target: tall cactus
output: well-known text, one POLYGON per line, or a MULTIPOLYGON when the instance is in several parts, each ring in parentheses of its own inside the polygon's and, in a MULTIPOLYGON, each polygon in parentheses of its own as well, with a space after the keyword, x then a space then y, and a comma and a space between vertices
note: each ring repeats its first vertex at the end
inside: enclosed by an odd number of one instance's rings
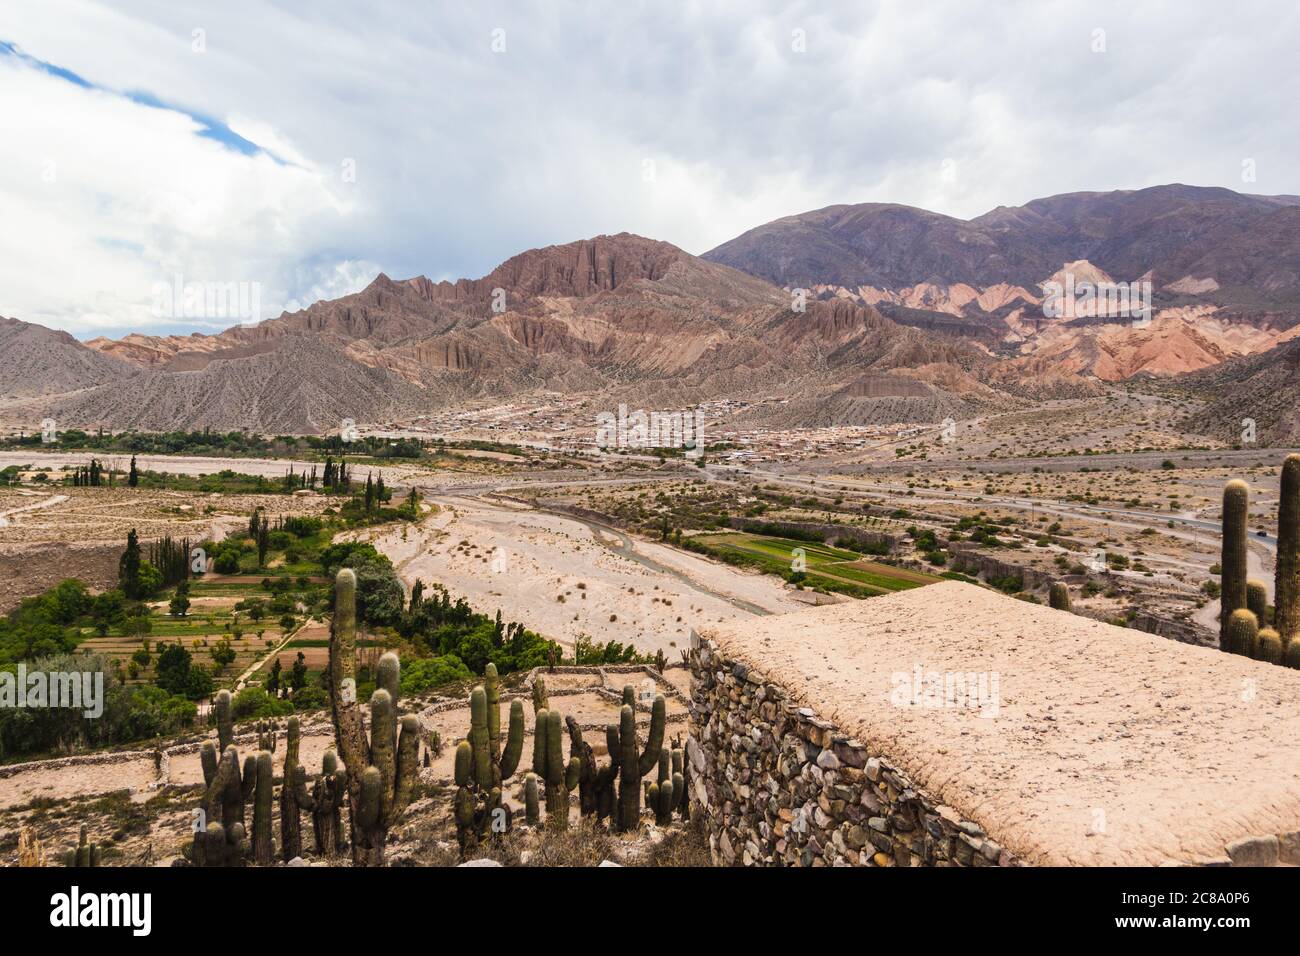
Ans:
POLYGON ((1049 604, 1051 608, 1067 612, 1071 610, 1071 601, 1068 586, 1063 582, 1056 582, 1051 585, 1049 596, 1049 604))
MULTIPOLYGON (((323 756, 321 776, 316 780, 310 793, 306 790, 306 770, 299 765, 295 770, 293 778, 294 800, 297 806, 312 813, 315 848, 318 854, 327 858, 338 852, 344 841, 341 812, 343 797, 347 790, 346 772, 338 766, 338 761, 334 750, 329 748, 323 756)), ((289 779, 286 775, 286 788, 289 779)))
POLYGON ((1257 618, 1247 609, 1242 608, 1234 611, 1230 618, 1221 648, 1226 652, 1248 657, 1255 657, 1259 629, 1257 618))
POLYGON ((354 866, 383 866, 388 830, 402 817, 413 793, 418 769, 419 721, 411 714, 401 719, 399 735, 397 713, 401 665, 396 654, 388 651, 380 658, 376 671, 376 688, 370 699, 371 727, 368 739, 356 696, 356 574, 346 567, 338 572, 335 585, 335 607, 330 640, 330 696, 338 751, 345 765, 351 811, 351 846, 354 866))
POLYGON ((513 776, 520 763, 525 736, 524 707, 521 699, 511 701, 508 727, 503 750, 500 728, 500 690, 496 666, 490 662, 485 668, 484 683, 472 689, 470 696, 470 734, 456 747, 455 780, 458 789, 455 800, 455 820, 462 853, 466 853, 490 834, 495 835, 509 826, 509 812, 500 799, 506 782, 513 776))
POLYGON ((230 691, 223 689, 217 693, 213 703, 213 707, 218 735, 218 752, 223 754, 233 741, 233 724, 231 712, 232 700, 230 691))
POLYGON ((1229 621, 1233 612, 1247 606, 1247 530, 1249 495, 1249 486, 1243 481, 1235 479, 1226 484, 1223 492, 1222 523, 1220 646, 1225 648, 1229 621))
POLYGON ((620 769, 617 830, 623 832, 636 830, 640 824, 641 779, 658 763, 663 742, 666 717, 666 705, 663 695, 655 696, 646 747, 638 755, 633 689, 628 685, 624 689, 624 703, 620 715, 619 743, 620 749, 620 769))
POLYGON ((548 828, 555 830, 567 830, 570 806, 569 793, 579 785, 580 761, 576 756, 571 756, 566 766, 563 755, 561 726, 562 720, 558 710, 540 710, 536 717, 533 773, 544 781, 548 828))
POLYGON ((1300 454, 1287 455, 1282 467, 1279 508, 1275 586, 1275 626, 1286 651, 1300 639, 1300 454))
MULTIPOLYGON (((242 864, 246 834, 244 819, 245 796, 237 751, 233 745, 226 746, 219 759, 212 741, 206 741, 199 752, 205 787, 201 815, 197 818, 190 857, 195 865, 203 867, 237 866, 242 864)), ((221 734, 220 710, 218 728, 221 734)))
POLYGON ((462 858, 477 847, 481 835, 489 831, 493 813, 500 806, 501 794, 499 788, 490 788, 485 791, 478 791, 474 763, 474 746, 469 740, 461 740, 457 747, 454 764, 454 781, 457 787, 454 805, 454 817, 462 858))
POLYGON ((273 764, 271 752, 262 749, 253 760, 253 775, 254 784, 252 789, 253 809, 253 827, 252 850, 253 861, 259 865, 270 865, 274 859, 274 848, 272 834, 273 792, 273 764))
POLYGON ((305 772, 299 763, 300 747, 300 725, 297 716, 291 716, 288 720, 286 732, 286 747, 280 801, 281 833, 281 856, 287 862, 302 855, 301 811, 310 800, 299 802, 299 790, 305 795, 305 772))
POLYGON ((584 741, 580 727, 572 716, 567 716, 565 720, 569 735, 571 760, 575 758, 579 761, 578 785, 580 814, 584 816, 596 815, 597 820, 615 817, 616 790, 621 752, 619 726, 611 724, 606 727, 606 744, 611 763, 602 768, 598 765, 592 746, 584 741))

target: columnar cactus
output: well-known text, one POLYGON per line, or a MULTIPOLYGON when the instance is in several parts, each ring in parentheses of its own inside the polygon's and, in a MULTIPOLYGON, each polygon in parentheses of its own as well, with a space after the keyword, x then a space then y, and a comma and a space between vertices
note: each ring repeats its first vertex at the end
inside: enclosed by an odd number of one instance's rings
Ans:
POLYGON ((1246 607, 1255 614, 1258 622, 1262 627, 1268 622, 1267 607, 1267 591, 1265 583, 1256 580, 1247 580, 1247 594, 1246 607))
POLYGON ((376 671, 376 688, 370 699, 370 735, 368 739, 356 697, 356 574, 346 567, 336 576, 335 605, 330 644, 330 694, 337 745, 345 767, 351 811, 351 846, 354 866, 382 866, 388 830, 400 819, 410 801, 418 771, 419 721, 411 714, 401 719, 399 735, 397 713, 401 665, 396 654, 389 652, 380 657, 376 671))
POLYGON ((316 780, 309 795, 305 785, 305 770, 299 766, 296 776, 296 798, 300 806, 312 813, 315 845, 317 853, 327 858, 333 856, 343 847, 345 839, 343 829, 341 808, 347 788, 346 772, 339 766, 336 752, 331 747, 322 757, 322 774, 316 780))
POLYGON ((218 734, 218 752, 223 754, 233 741, 233 723, 231 713, 232 698, 229 691, 223 689, 217 693, 213 703, 213 707, 218 734))
POLYGON ((1227 652, 1253 658, 1255 656, 1259 630, 1257 618, 1247 609, 1242 608, 1234 611, 1229 620, 1222 647, 1227 652))
POLYGON ((1247 532, 1249 489, 1244 481, 1234 479, 1225 485, 1223 497, 1221 577, 1221 623, 1220 646, 1224 648, 1227 635, 1228 625, 1233 612, 1247 606, 1247 532))
MULTIPOLYGON (((660 758, 658 764, 658 780, 650 784, 647 794, 647 803, 654 812, 656 823, 662 826, 671 823, 673 811, 684 797, 685 789, 684 779, 679 771, 674 773, 672 769, 673 760, 669 748, 663 747, 660 751, 660 758)), ((676 762, 680 765, 680 756, 676 762)))
POLYGON ((1049 596, 1049 603, 1051 608, 1067 612, 1071 610, 1071 603, 1068 586, 1063 582, 1056 582, 1051 585, 1049 596))
POLYGON ((562 718, 557 710, 542 710, 536 717, 533 773, 542 779, 545 785, 545 795, 548 827, 557 830, 567 829, 569 813, 569 793, 578 786, 580 771, 580 760, 572 755, 566 765, 563 755, 561 726, 562 718))
POLYGON ((1275 625, 1286 651, 1300 639, 1300 454, 1287 455, 1282 468, 1278 525, 1275 585, 1275 625))
POLYGON ((538 782, 538 778, 536 774, 530 772, 525 779, 525 819, 529 826, 535 827, 540 823, 538 782))
POLYGON ((98 844, 88 841, 88 829, 82 825, 79 832, 79 842, 73 854, 73 866, 78 867, 97 867, 101 865, 101 851, 98 844))
POLYGON ((300 745, 300 726, 297 716, 291 716, 288 721, 286 733, 286 747, 280 801, 281 833, 281 856, 287 862, 302 855, 301 812, 305 804, 300 802, 298 796, 300 788, 305 793, 305 770, 300 778, 299 772, 303 769, 299 763, 300 745))
POLYGON ((242 781, 237 750, 232 746, 226 746, 219 759, 212 741, 203 744, 200 754, 202 770, 206 787, 201 812, 196 821, 190 860, 197 866, 214 867, 237 866, 242 864, 246 833, 244 821, 245 788, 242 781))
POLYGON ((253 861, 259 865, 270 865, 274 859, 274 848, 272 836, 273 790, 273 765, 271 752, 262 749, 252 761, 254 785, 252 789, 253 807, 253 828, 252 849, 253 861))
POLYGON ((620 751, 620 770, 617 830, 623 832, 636 830, 640 823, 641 778, 653 768, 658 761, 663 742, 666 717, 666 704, 662 695, 657 695, 654 701, 649 732, 645 749, 638 754, 636 731, 635 711, 631 703, 634 699, 633 689, 628 685, 624 690, 624 703, 620 715, 619 743, 620 751))
POLYGON ((258 737, 258 746, 259 750, 265 750, 274 753, 276 748, 277 736, 277 724, 273 721, 259 721, 256 726, 258 737))
POLYGON ((680 774, 682 779, 680 798, 677 808, 680 818, 685 821, 689 819, 689 801, 690 764, 683 744, 679 734, 674 743, 671 753, 672 767, 674 778, 680 774))
POLYGON ((602 769, 598 764, 592 747, 583 740, 581 730, 573 716, 567 716, 566 723, 570 739, 570 756, 579 760, 578 792, 580 813, 584 816, 596 815, 597 820, 615 817, 616 789, 621 751, 619 727, 611 724, 606 727, 606 746, 611 762, 602 769))
POLYGON ((490 788, 485 791, 478 791, 474 763, 474 749, 470 740, 462 740, 457 746, 454 765, 454 778, 457 788, 454 806, 454 816, 461 853, 465 856, 478 845, 480 836, 489 832, 494 811, 500 806, 501 793, 499 788, 490 788))
POLYGON ((540 673, 534 677, 532 684, 532 702, 533 710, 535 715, 542 710, 549 709, 549 700, 545 681, 540 673))
POLYGON ((500 800, 503 788, 519 766, 525 737, 523 701, 518 699, 511 702, 507 734, 503 750, 500 729, 500 693, 496 666, 490 663, 485 668, 484 683, 471 690, 470 701, 471 725, 469 735, 457 747, 455 768, 457 789, 455 808, 458 839, 464 853, 491 834, 495 835, 509 825, 509 813, 497 813, 505 808, 500 800))

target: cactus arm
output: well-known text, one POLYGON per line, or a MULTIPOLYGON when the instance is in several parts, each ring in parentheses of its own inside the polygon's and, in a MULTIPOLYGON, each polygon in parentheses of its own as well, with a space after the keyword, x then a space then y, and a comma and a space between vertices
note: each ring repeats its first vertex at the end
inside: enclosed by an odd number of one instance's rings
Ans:
POLYGON ((244 758, 241 782, 241 792, 242 800, 246 803, 253 798, 257 783, 257 754, 252 754, 244 758))
POLYGON ((546 730, 548 723, 548 710, 544 709, 536 712, 535 717, 532 772, 541 777, 545 777, 546 771, 546 753, 547 749, 546 730))
POLYGON ((395 789, 387 825, 392 825, 399 819, 411 801, 418 773, 419 721, 415 715, 408 715, 402 719, 398 745, 395 789))
POLYGON ((218 733, 218 743, 220 751, 224 753, 225 749, 233 742, 233 722, 231 716, 231 705, 232 699, 229 690, 220 690, 213 701, 218 733))
POLYGON ((474 833, 475 817, 474 798, 466 787, 462 786, 456 792, 454 811, 456 826, 462 849, 465 850, 470 843, 470 835, 474 833))
POLYGON ((581 761, 576 757, 571 757, 566 769, 564 779, 564 786, 567 791, 572 791, 578 786, 581 772, 581 761))
POLYGON ((381 781, 379 815, 378 820, 389 820, 396 779, 396 755, 394 747, 396 720, 395 709, 392 697, 387 690, 379 688, 374 691, 370 701, 371 715, 371 765, 379 771, 381 781))
POLYGON ((505 749, 502 754, 500 766, 502 779, 508 779, 514 774, 519 764, 523 749, 525 731, 523 702, 517 699, 511 702, 509 717, 509 726, 505 749))
POLYGON ((383 654, 379 659, 376 670, 376 687, 386 690, 395 702, 399 698, 400 674, 400 660, 396 653, 390 651, 383 654))
POLYGON ((500 753, 500 691, 497 668, 494 663, 489 662, 485 667, 483 686, 486 694, 488 739, 490 754, 494 760, 500 753))
POLYGON ((218 759, 216 749, 211 741, 205 741, 201 747, 200 756, 201 767, 205 786, 210 787, 218 771, 218 759))
POLYGON ((383 778, 379 769, 374 766, 367 766, 361 776, 361 796, 356 806, 357 824, 360 829, 367 830, 374 828, 379 820, 382 806, 383 778))
MULTIPOLYGON (((305 768, 296 763, 292 782, 294 798, 299 808, 313 813, 316 809, 315 801, 306 786, 307 776, 305 768)), ((286 786, 290 785, 286 782, 286 786)))
POLYGON ((607 749, 610 759, 610 765, 608 769, 610 783, 619 772, 622 753, 620 739, 620 730, 618 724, 609 724, 606 728, 606 741, 607 749))
POLYGON ((638 761, 640 776, 647 774, 659 760, 664 738, 664 733, 666 721, 666 704, 663 695, 657 695, 654 701, 650 727, 646 746, 638 761))
POLYGON ((464 787, 468 785, 472 776, 473 758, 472 746, 468 740, 462 740, 457 746, 454 763, 454 781, 458 787, 464 787))

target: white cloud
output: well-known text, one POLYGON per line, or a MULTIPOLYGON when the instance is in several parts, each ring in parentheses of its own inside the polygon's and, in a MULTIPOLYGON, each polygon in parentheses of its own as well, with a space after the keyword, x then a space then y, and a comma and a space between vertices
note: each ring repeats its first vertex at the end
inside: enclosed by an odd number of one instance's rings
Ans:
POLYGON ((0 313, 85 333, 156 325, 147 290, 178 271, 191 280, 261 282, 266 314, 356 289, 380 269, 391 275, 478 276, 523 248, 627 229, 700 252, 766 220, 833 203, 892 200, 965 217, 1051 193, 1187 182, 1265 193, 1300 192, 1300 132, 1277 105, 1297 101, 1300 79, 1289 66, 1300 31, 1300 11, 1256 2, 1020 2, 989 9, 960 0, 759 4, 744 0, 685 6, 615 4, 599 7, 509 3, 428 6, 418 16, 397 0, 356 5, 325 0, 300 8, 144 0, 122 10, 94 0, 8 0, 0 10, 0 38, 43 62, 84 76, 88 89, 0 54, 0 220, 0 313), (262 148, 251 156, 204 135, 203 116, 262 148), (121 95, 129 91, 176 108, 149 108, 121 95), (1244 158, 1256 160, 1257 182, 1240 182, 1244 158), (492 53, 492 30, 505 29, 506 53, 492 53), (1093 30, 1105 29, 1106 52, 1093 53, 1093 30), (192 32, 204 29, 206 52, 192 52, 192 32), (53 184, 40 179, 47 160, 58 170, 53 184), (647 158, 656 164, 653 183, 642 177, 647 158), (802 30, 805 52, 792 48, 794 30, 802 30))

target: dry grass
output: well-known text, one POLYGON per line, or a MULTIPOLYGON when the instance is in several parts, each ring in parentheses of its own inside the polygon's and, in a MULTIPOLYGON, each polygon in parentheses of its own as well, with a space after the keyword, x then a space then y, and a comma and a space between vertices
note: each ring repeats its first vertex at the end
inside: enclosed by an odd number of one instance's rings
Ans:
MULTIPOLYGON (((643 838, 634 842, 610 833, 593 819, 584 818, 563 831, 532 831, 516 829, 495 843, 480 848, 470 859, 491 859, 505 866, 549 867, 594 867, 607 860, 640 867, 685 867, 711 866, 707 841, 701 825, 695 821, 666 831, 663 839, 655 844, 643 838)), ((439 865, 430 859, 424 865, 439 865)))
POLYGON ((713 865, 710 855, 708 841, 701 818, 696 816, 679 828, 668 831, 664 840, 650 846, 648 853, 637 865, 650 867, 709 867, 713 865))

